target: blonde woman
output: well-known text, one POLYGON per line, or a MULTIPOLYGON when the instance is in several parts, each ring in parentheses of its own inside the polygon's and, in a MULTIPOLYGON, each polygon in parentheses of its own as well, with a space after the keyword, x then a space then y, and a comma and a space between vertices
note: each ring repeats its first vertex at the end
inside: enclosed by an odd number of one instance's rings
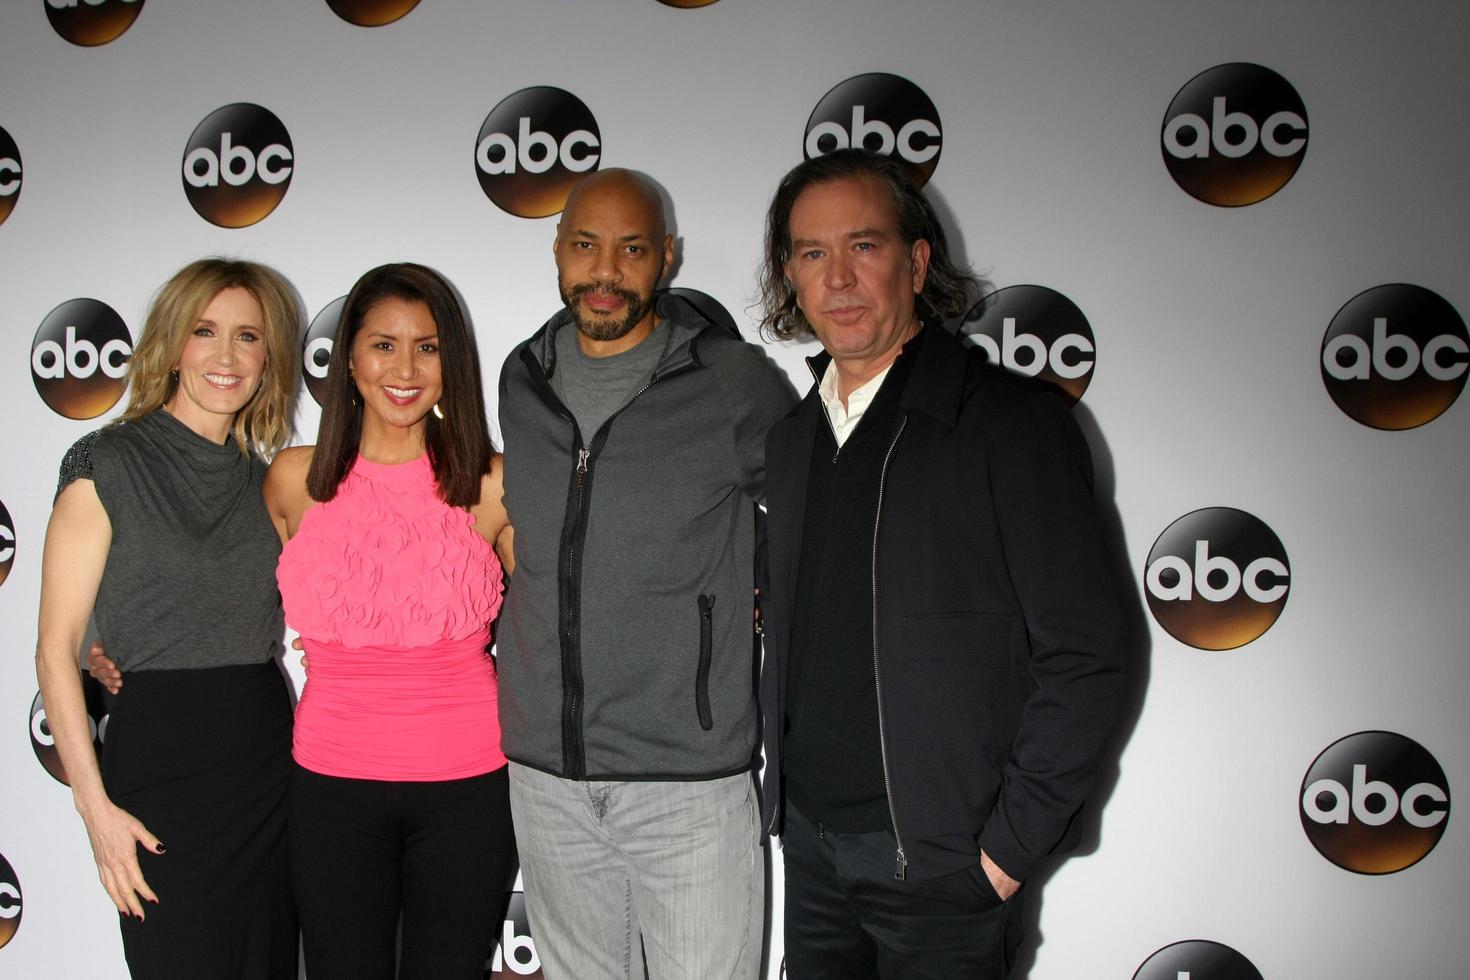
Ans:
POLYGON ((254 263, 206 258, 181 269, 156 295, 130 366, 131 401, 120 420, 82 438, 65 456, 44 550, 37 664, 47 715, 106 891, 121 914, 124 951, 133 978, 296 978, 297 941, 285 841, 285 799, 291 772, 292 705, 277 660, 284 628, 274 575, 281 545, 260 494, 267 456, 287 444, 297 383, 295 349, 301 317, 292 293, 276 272, 254 263), (92 748, 76 657, 89 617, 93 613, 108 655, 128 677, 113 705, 100 765, 92 748))

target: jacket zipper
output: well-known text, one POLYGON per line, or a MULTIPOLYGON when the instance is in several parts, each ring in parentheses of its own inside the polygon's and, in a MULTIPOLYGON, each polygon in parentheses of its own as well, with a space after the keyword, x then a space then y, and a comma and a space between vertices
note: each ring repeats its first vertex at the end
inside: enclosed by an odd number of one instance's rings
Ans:
MULTIPOLYGON (((580 649, 580 577, 575 574, 575 561, 581 537, 575 530, 584 508, 588 450, 580 447, 575 471, 576 519, 573 524, 574 531, 567 544, 566 557, 567 569, 565 583, 562 590, 565 622, 563 664, 568 676, 564 698, 563 750, 565 767, 570 778, 580 778, 585 770, 585 750, 581 736, 582 682, 580 656, 572 656, 571 651, 580 649)), ((573 419, 573 433, 575 439, 580 433, 573 419)))
MULTIPOLYGON (((581 737, 582 681, 580 658, 576 655, 579 648, 579 578, 576 574, 576 555, 581 538, 578 526, 585 508, 585 497, 590 451, 584 446, 579 446, 568 489, 568 502, 574 505, 570 514, 564 520, 560 550, 560 560, 565 570, 558 578, 560 657, 563 671, 562 728, 563 767, 565 778, 580 778, 585 766, 585 753, 581 737)), ((582 440, 575 418, 555 394, 541 364, 528 349, 521 352, 532 380, 543 400, 570 427, 573 445, 578 446, 582 440)))
POLYGON ((890 775, 890 764, 884 719, 881 673, 879 667, 878 602, 877 575, 878 539, 887 472, 890 461, 907 423, 908 415, 905 414, 884 457, 881 469, 872 541, 871 577, 873 664, 883 778, 890 820, 896 842, 895 879, 905 880, 907 860, 897 820, 890 775))
MULTIPOLYGON (((586 767, 580 734, 582 678, 579 659, 571 653, 579 647, 579 613, 580 603, 578 578, 575 574, 578 538, 574 516, 572 533, 566 536, 564 556, 566 572, 558 587, 562 621, 561 657, 564 675, 562 735, 563 741, 563 766, 569 778, 577 778, 573 775, 586 767)), ((583 510, 588 450, 580 447, 571 491, 575 496, 575 514, 578 518, 583 510)), ((580 442, 580 432, 570 412, 562 412, 563 417, 571 427, 574 442, 580 442)))

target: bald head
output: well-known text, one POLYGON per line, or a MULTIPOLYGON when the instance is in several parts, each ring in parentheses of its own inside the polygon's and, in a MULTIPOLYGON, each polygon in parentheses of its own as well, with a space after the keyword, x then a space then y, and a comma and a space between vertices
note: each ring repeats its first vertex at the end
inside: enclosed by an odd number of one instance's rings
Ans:
POLYGON ((614 203, 630 212, 641 212, 641 217, 652 238, 661 241, 667 232, 662 199, 652 180, 642 173, 628 169, 612 168, 591 173, 576 183, 568 197, 558 227, 558 233, 581 208, 592 208, 614 203))
POLYGON ((578 328, 581 347, 591 356, 606 356, 631 348, 651 334, 657 321, 654 305, 654 291, 673 258, 672 237, 667 233, 662 200, 654 183, 644 175, 628 170, 613 169, 596 172, 580 180, 569 196, 557 229, 554 250, 559 278, 559 290, 578 328))

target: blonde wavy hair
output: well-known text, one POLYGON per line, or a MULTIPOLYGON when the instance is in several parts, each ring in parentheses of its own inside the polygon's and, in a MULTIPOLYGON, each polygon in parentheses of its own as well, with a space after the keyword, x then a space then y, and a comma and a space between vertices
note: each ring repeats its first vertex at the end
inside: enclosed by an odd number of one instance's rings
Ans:
POLYGON ((290 442, 299 377, 299 357, 295 354, 304 317, 295 296, 280 274, 264 265, 241 260, 206 258, 190 263, 177 272, 155 295, 129 365, 130 399, 118 421, 136 420, 163 407, 173 397, 178 385, 174 372, 193 328, 209 303, 222 291, 235 286, 249 291, 261 306, 264 322, 261 327, 267 357, 260 389, 234 419, 233 434, 242 454, 257 453, 268 458, 290 442))

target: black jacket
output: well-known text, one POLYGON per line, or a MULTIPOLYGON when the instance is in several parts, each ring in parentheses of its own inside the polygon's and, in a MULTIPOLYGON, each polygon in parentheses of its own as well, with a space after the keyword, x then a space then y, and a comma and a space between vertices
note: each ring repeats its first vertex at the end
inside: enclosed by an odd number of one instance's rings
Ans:
MULTIPOLYGON (((860 531, 873 536, 874 658, 890 812, 897 841, 897 865, 922 878, 965 868, 983 848, 1009 876, 1024 880, 1040 856, 1076 845, 1072 822, 1092 785, 1098 755, 1120 699, 1126 626, 1091 493, 1091 459, 1085 440, 1061 397, 1045 386, 994 367, 939 326, 926 326, 907 348, 913 359, 885 467, 876 527, 860 531)), ((772 428, 767 438, 769 583, 761 604, 767 641, 761 688, 766 757, 764 827, 779 834, 781 734, 809 460, 816 427, 827 424, 816 390, 772 428)), ((812 359, 818 378, 829 358, 812 359)))

